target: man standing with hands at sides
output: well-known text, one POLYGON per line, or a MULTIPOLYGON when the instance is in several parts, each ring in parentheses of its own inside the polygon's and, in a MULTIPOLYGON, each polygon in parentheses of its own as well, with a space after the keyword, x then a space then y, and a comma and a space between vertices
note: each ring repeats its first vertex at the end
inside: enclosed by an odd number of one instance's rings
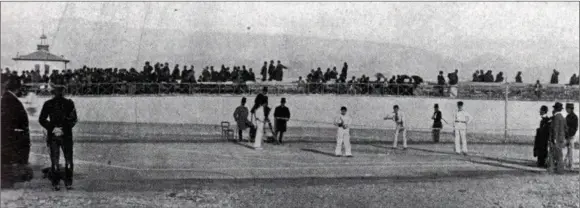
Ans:
POLYGON ((567 103, 566 106, 567 115, 566 118, 567 127, 566 138, 566 146, 567 150, 566 161, 566 168, 571 169, 572 169, 573 160, 574 144, 574 137, 578 128, 578 118, 576 114, 574 112, 574 104, 572 103, 567 103))
POLYGON ((283 98, 281 100, 281 105, 277 107, 276 108, 274 112, 275 122, 275 131, 276 135, 274 136, 278 136, 278 143, 281 144, 282 142, 284 132, 287 130, 287 123, 290 118, 290 113, 289 109, 285 106, 286 100, 287 99, 283 98))
POLYGON ((338 127, 337 130, 337 143, 335 151, 335 156, 337 157, 341 157, 342 155, 342 147, 344 143, 345 153, 346 157, 353 157, 351 152, 350 135, 350 126, 352 121, 350 117, 346 115, 347 111, 347 107, 343 106, 341 108, 341 115, 335 119, 334 125, 338 127))
POLYGON ((248 119, 249 111, 247 107, 245 106, 246 102, 246 97, 243 97, 241 101, 241 105, 236 108, 234 113, 233 115, 238 127, 238 131, 239 139, 240 143, 243 139, 243 131, 248 127, 252 124, 251 123, 248 119))
POLYGON ((432 131, 433 141, 436 143, 438 143, 440 138, 440 132, 443 127, 441 120, 445 121, 447 123, 442 117, 442 114, 440 110, 439 112, 439 108, 438 104, 435 104, 434 107, 434 111, 435 111, 432 117, 432 120, 434 120, 432 127, 433 128, 432 131))
POLYGON ((73 175, 74 166, 73 163, 73 140, 72 129, 75 125, 77 121, 77 116, 75 106, 72 100, 64 98, 63 93, 65 87, 59 86, 55 86, 53 90, 54 96, 53 98, 45 102, 42 108, 39 119, 40 124, 47 130, 48 136, 48 141, 50 149, 51 167, 51 172, 53 173, 53 177, 51 178, 53 187, 56 191, 60 190, 59 184, 61 175, 60 172, 59 162, 60 158, 60 149, 62 149, 65 160, 65 178, 64 180, 67 190, 72 189, 73 175))
POLYGON ((562 173, 564 167, 562 150, 565 145, 566 128, 567 128, 566 120, 563 116, 561 112, 563 108, 561 103, 558 102, 553 106, 554 112, 550 129, 550 150, 549 148, 550 155, 549 170, 550 172, 554 171, 559 174, 562 173))
POLYGON ((407 132, 405 126, 405 117, 403 113, 399 111, 399 107, 398 105, 394 105, 393 109, 394 111, 394 115, 385 117, 384 120, 390 120, 392 119, 396 124, 394 141, 393 142, 393 148, 397 148, 398 139, 398 135, 402 130, 403 136, 403 149, 407 149, 407 139, 406 134, 407 132))
POLYGON ((468 152, 466 140, 467 142, 466 135, 467 125, 471 122, 473 118, 468 112, 464 111, 463 107, 464 103, 460 100, 457 104, 458 110, 455 114, 454 119, 455 119, 454 123, 455 141, 455 152, 458 154, 464 153, 462 154, 467 155, 468 152))
POLYGON ((534 157, 537 157, 537 166, 545 168, 547 167, 546 160, 548 156, 548 145, 551 119, 548 115, 548 106, 541 106, 540 111, 541 120, 539 128, 536 130, 536 134, 534 144, 533 153, 534 157))

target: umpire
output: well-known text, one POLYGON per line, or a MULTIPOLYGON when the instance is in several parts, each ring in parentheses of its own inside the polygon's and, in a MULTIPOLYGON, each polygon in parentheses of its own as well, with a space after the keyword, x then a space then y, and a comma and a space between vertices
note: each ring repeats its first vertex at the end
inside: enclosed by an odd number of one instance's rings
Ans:
POLYGON ((47 141, 50 149, 51 167, 51 171, 52 175, 51 179, 54 190, 60 190, 59 184, 62 176, 59 164, 60 154, 60 149, 62 149, 65 160, 65 174, 64 181, 65 185, 68 190, 72 189, 72 179, 74 167, 73 164, 73 140, 72 129, 75 125, 77 121, 76 109, 72 100, 63 97, 64 86, 54 86, 53 91, 54 97, 44 103, 40 115, 39 122, 47 131, 48 136, 47 141))

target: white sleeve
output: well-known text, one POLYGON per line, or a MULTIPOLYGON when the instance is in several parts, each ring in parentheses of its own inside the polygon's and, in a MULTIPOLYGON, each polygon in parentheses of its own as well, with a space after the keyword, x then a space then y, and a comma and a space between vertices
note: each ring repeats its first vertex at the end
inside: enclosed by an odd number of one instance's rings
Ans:
POLYGON ((467 119, 466 123, 472 123, 470 122, 474 119, 473 118, 469 113, 465 112, 466 114, 467 119))

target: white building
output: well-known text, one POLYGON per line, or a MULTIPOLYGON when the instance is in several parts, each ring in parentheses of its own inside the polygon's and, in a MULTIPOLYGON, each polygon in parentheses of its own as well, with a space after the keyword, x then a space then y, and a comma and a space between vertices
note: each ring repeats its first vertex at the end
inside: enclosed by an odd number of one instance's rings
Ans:
POLYGON ((62 56, 58 56, 50 53, 49 50, 49 46, 46 42, 47 37, 43 33, 40 38, 41 42, 37 47, 37 51, 26 55, 18 55, 13 59, 16 63, 14 69, 10 69, 13 71, 18 71, 19 75, 23 71, 35 70, 39 69, 42 74, 46 70, 52 71, 53 70, 63 70, 67 69, 67 64, 69 61, 62 56))

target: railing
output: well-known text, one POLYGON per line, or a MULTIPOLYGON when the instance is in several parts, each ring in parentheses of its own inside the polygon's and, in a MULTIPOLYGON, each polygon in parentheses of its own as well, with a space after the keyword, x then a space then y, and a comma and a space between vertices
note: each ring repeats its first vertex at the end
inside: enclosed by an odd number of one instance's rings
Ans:
MULTIPOLYGON (((546 85, 538 90, 531 84, 467 83, 463 83, 453 86, 428 84, 416 85, 412 84, 362 83, 351 84, 347 83, 310 83, 306 84, 292 83, 247 83, 243 84, 225 83, 99 83, 97 84, 72 84, 66 85, 66 94, 76 96, 131 95, 196 94, 257 94, 262 91, 262 87, 268 87, 268 94, 324 94, 347 95, 386 96, 405 96, 428 97, 452 97, 452 94, 456 94, 455 98, 464 99, 499 100, 505 100, 507 95, 509 100, 550 101, 576 101, 580 95, 579 86, 559 85, 546 85), (452 87, 456 89, 457 93, 452 93, 452 87)), ((41 96, 50 94, 47 88, 48 84, 26 84, 23 89, 41 96)))

